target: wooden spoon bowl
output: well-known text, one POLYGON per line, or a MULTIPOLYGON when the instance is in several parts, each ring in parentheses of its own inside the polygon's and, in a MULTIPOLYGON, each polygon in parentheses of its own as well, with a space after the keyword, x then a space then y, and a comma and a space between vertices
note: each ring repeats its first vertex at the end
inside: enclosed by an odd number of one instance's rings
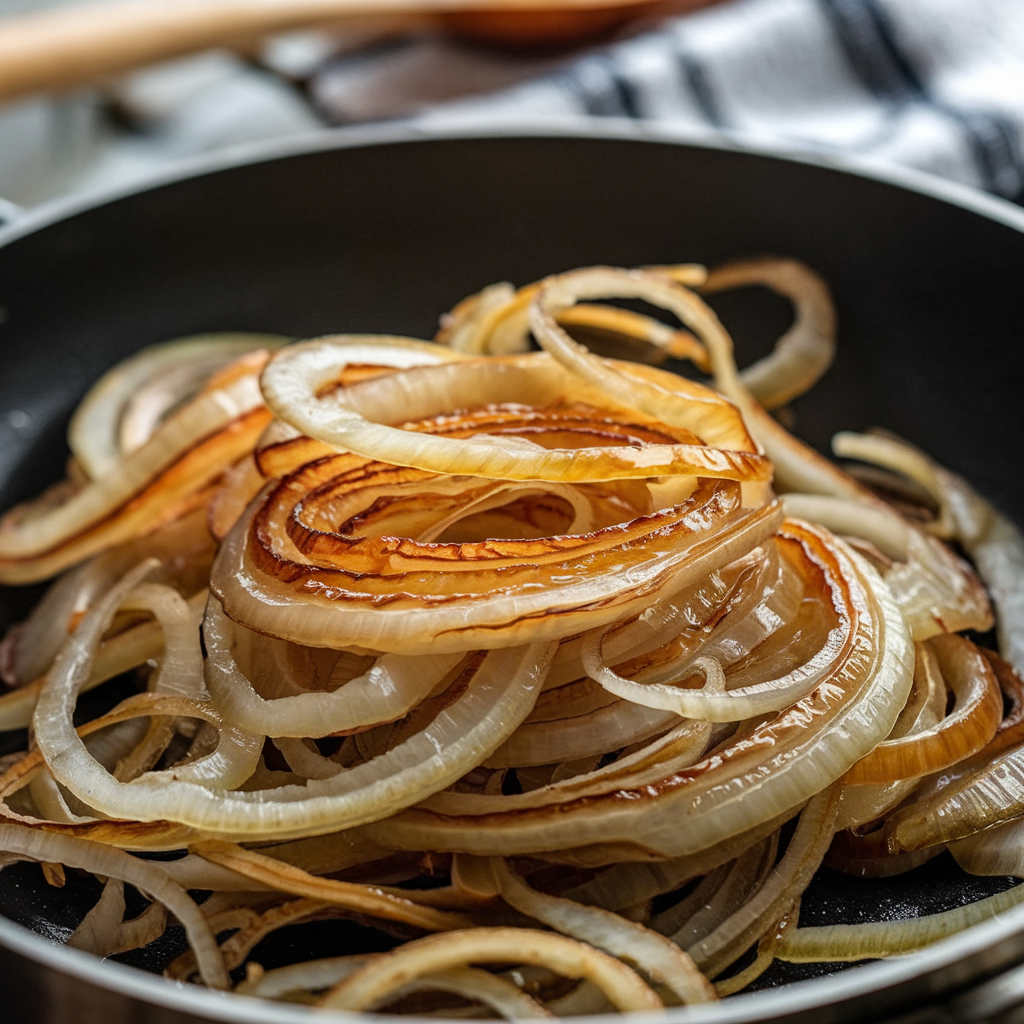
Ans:
POLYGON ((502 49, 521 50, 538 50, 555 49, 598 40, 612 34, 634 19, 672 13, 676 14, 708 5, 717 0, 680 0, 667 4, 661 0, 634 1, 614 6, 526 10, 513 12, 498 10, 470 10, 444 13, 437 19, 444 29, 456 36, 502 49))

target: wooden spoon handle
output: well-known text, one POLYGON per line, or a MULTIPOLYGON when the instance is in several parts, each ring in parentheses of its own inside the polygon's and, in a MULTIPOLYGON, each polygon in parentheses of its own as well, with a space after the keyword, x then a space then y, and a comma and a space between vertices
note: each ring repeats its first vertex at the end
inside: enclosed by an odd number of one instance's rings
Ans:
POLYGON ((432 14, 461 10, 491 11, 580 10, 643 4, 646 0, 130 0, 111 0, 105 3, 47 11, 0 20, 0 100, 35 92, 69 88, 149 63, 267 34, 305 28, 355 17, 432 14))

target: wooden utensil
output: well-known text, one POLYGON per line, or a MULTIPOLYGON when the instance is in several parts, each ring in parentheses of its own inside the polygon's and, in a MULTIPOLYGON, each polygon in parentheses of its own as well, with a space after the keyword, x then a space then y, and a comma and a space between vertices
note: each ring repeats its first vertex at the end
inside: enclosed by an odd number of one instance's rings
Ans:
MULTIPOLYGON (((109 0, 105 2, 14 17, 0 22, 0 100, 35 92, 70 88, 153 62, 273 33, 313 27, 354 18, 402 15, 439 17, 454 15, 453 29, 490 37, 518 37, 525 43, 537 43, 546 37, 564 41, 575 33, 584 36, 660 6, 650 0, 131 0, 109 0)), ((683 6, 694 6, 703 0, 680 0, 683 6)))

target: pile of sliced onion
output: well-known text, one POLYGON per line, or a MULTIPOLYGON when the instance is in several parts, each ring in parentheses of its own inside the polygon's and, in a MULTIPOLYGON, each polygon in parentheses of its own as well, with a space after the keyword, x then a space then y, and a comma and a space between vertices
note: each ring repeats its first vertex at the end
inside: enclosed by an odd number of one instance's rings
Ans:
POLYGON ((799 928, 799 901, 819 864, 880 876, 911 869, 949 845, 967 871, 1024 874, 1018 839, 1024 808, 1024 647, 1024 543, 1009 521, 921 452, 887 435, 841 435, 837 454, 869 465, 852 475, 803 446, 767 413, 814 386, 834 355, 834 310, 822 280, 795 261, 763 259, 718 267, 584 268, 525 286, 492 285, 446 314, 435 342, 371 335, 326 337, 286 346, 273 336, 201 336, 145 350, 101 378, 72 419, 69 480, 0 519, 0 581, 19 584, 58 575, 34 613, 0 643, 0 729, 32 726, 33 747, 0 762, 0 861, 37 860, 50 884, 64 884, 63 864, 97 874, 105 887, 69 943, 106 957, 151 944, 180 923, 190 944, 166 974, 223 988, 244 965, 240 994, 354 1010, 516 1018, 643 1010, 711 1000, 745 988, 777 960, 856 959, 911 951, 1018 901, 1017 893, 901 927, 799 928), (793 300, 796 322, 767 357, 738 372, 729 335, 699 293, 762 284, 793 300), (273 931, 340 917, 391 935, 397 948, 264 970, 253 951, 273 931), (87 722, 77 714, 80 694, 132 672, 140 691, 87 722), (997 622, 1008 662, 959 634, 997 622), (682 358, 713 377, 713 388, 657 367, 682 358), (127 921, 125 882, 153 901, 127 921), (621 307, 642 299, 676 324, 621 307), (199 906, 185 890, 213 891, 199 906))

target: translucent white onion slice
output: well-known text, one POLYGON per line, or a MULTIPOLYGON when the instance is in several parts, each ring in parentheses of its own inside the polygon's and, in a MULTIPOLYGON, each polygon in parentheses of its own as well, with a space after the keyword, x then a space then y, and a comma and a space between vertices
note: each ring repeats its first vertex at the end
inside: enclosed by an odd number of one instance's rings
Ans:
POLYGON ((712 987, 693 962, 675 943, 660 934, 611 912, 536 891, 497 858, 491 862, 502 898, 515 909, 562 933, 584 941, 618 958, 631 962, 655 982, 668 986, 682 1004, 712 1002, 715 997, 712 987))
MULTIPOLYGON (((277 416, 310 437, 367 458, 433 472, 513 480, 594 481, 665 475, 682 475, 762 481, 768 477, 767 463, 753 452, 738 413, 716 393, 674 375, 631 364, 616 364, 623 374, 638 376, 641 388, 655 389, 643 379, 653 373, 659 374, 657 387, 665 399, 691 411, 684 418, 695 421, 694 407, 707 410, 699 419, 716 436, 713 424, 727 418, 732 425, 722 435, 737 442, 730 448, 688 444, 649 444, 642 447, 602 447, 532 451, 494 436, 460 439, 423 434, 387 424, 423 420, 453 411, 515 402, 541 407, 566 399, 606 409, 609 394, 580 380, 543 354, 449 362, 445 365, 427 366, 355 384, 320 398, 324 384, 337 378, 361 340, 369 362, 376 339, 326 339, 286 348, 271 360, 263 374, 262 387, 267 403, 277 416)), ((635 403, 616 399, 612 404, 636 409, 635 403)), ((455 354, 439 349, 451 359, 455 354)))
POLYGON ((314 692, 266 700, 256 693, 249 681, 240 670, 232 654, 232 624, 215 598, 210 600, 204 627, 207 656, 207 681, 214 701, 226 719, 244 729, 273 737, 319 737, 397 719, 427 696, 464 657, 463 653, 409 656, 387 655, 377 660, 368 672, 344 684, 333 692, 314 692))
POLYGON ((296 837, 333 831, 384 817, 454 782, 492 752, 528 713, 538 694, 555 644, 538 644, 489 654, 463 692, 426 728, 385 754, 330 779, 310 781, 306 786, 289 785, 268 791, 226 792, 175 779, 175 769, 149 774, 126 784, 117 782, 90 754, 73 728, 72 714, 79 689, 88 677, 98 640, 125 594, 152 569, 145 564, 126 577, 84 619, 59 656, 37 706, 34 722, 39 747, 56 779, 92 807, 112 817, 145 822, 163 820, 181 822, 216 838, 296 837))
POLYGON ((82 869, 104 877, 113 877, 129 883, 168 908, 182 924, 197 960, 203 981, 212 988, 229 989, 230 984, 216 940, 202 913, 184 889, 170 879, 158 863, 141 860, 112 846, 13 824, 0 824, 0 850, 33 859, 82 869))
POLYGON ((1021 904, 1024 899, 1024 885, 1019 885, 999 894, 944 912, 907 920, 891 920, 853 925, 837 925, 801 928, 788 931, 776 953, 777 958, 791 962, 854 961, 901 955, 916 951, 982 922, 996 917, 1021 904))
POLYGON ((774 349, 769 355, 744 368, 740 375, 743 384, 766 409, 776 409, 812 388, 831 365, 835 351, 836 315, 829 290, 822 278, 804 264, 796 260, 765 257, 760 259, 735 261, 713 268, 699 291, 708 295, 748 285, 762 284, 793 301, 796 316, 793 325, 776 341, 774 349))

